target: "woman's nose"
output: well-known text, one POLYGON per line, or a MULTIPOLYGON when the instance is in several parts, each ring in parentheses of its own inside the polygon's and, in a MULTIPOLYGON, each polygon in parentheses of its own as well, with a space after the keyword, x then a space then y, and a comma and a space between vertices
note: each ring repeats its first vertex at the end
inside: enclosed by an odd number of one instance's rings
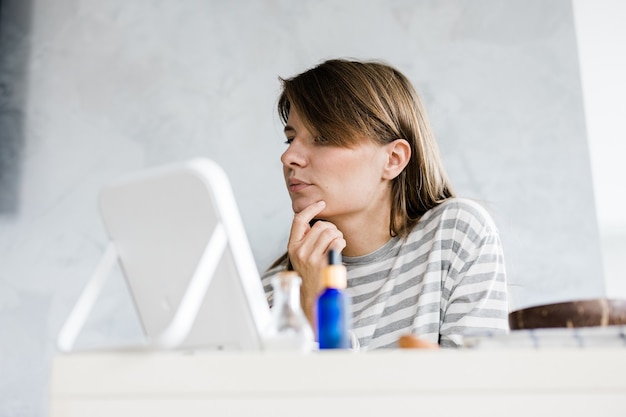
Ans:
POLYGON ((306 156, 302 150, 294 140, 288 147, 281 156, 281 162, 285 167, 296 166, 303 167, 306 163, 306 156))

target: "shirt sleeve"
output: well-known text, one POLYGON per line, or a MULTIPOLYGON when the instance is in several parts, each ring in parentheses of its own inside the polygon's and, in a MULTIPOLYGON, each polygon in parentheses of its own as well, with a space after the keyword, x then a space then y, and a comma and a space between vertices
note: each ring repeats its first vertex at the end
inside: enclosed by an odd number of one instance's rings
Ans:
POLYGON ((443 347, 458 347, 463 345, 463 336, 508 333, 508 307, 506 275, 503 251, 499 234, 494 222, 485 210, 476 204, 459 205, 450 214, 454 215, 455 225, 449 247, 450 265, 444 281, 442 296, 442 314, 439 343, 443 347))

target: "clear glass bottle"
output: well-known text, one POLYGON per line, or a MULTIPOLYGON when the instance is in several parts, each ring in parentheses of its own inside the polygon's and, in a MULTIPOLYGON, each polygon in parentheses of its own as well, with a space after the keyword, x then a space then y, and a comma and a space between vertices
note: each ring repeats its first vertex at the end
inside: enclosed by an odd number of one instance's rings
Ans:
POLYGON ((264 336, 264 345, 266 350, 286 350, 306 352, 311 350, 314 345, 314 337, 312 329, 302 309, 300 301, 300 295, 301 277, 294 271, 282 271, 275 275, 271 281, 273 288, 273 304, 270 324, 264 336))

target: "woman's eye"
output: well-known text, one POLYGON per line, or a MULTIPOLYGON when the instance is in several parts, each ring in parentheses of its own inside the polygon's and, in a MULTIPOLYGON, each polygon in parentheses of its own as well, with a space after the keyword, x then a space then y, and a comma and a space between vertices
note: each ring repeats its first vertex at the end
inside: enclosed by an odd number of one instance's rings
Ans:
POLYGON ((289 145, 293 142, 294 138, 286 138, 286 139, 284 143, 288 145, 289 145))

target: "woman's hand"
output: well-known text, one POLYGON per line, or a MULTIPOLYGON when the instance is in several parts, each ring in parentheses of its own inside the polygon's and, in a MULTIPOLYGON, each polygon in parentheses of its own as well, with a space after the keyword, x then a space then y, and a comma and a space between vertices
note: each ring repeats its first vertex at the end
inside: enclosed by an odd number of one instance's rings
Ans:
POLYGON ((334 224, 326 221, 317 221, 311 227, 310 222, 326 207, 325 202, 321 201, 308 206, 294 216, 288 244, 288 252, 292 265, 302 278, 301 301, 303 309, 310 322, 314 326, 313 313, 313 307, 316 299, 322 288, 322 269, 328 265, 327 254, 330 248, 341 251, 346 245, 343 235, 334 224))

